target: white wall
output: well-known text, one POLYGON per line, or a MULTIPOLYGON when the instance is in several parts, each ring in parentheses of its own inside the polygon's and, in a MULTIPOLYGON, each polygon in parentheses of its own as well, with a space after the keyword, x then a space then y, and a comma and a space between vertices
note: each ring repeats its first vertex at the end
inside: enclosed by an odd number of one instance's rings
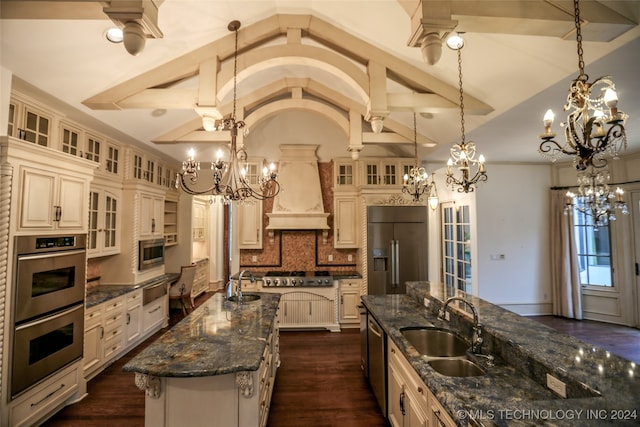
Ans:
POLYGON ((478 267, 478 296, 522 314, 547 314, 551 311, 550 300, 551 296, 549 246, 549 188, 551 184, 550 165, 487 165, 489 181, 479 188, 476 195, 477 211, 478 245, 477 263, 478 267))

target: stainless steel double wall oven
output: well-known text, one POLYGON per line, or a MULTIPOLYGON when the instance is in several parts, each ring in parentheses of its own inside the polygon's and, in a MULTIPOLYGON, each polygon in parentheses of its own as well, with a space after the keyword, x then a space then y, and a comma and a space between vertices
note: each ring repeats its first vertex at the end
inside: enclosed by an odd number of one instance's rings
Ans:
POLYGON ((86 235, 58 235, 54 236, 19 236, 15 238, 15 264, 13 285, 14 289, 12 351, 10 393, 13 398, 70 363, 83 357, 84 304, 86 271, 86 235))

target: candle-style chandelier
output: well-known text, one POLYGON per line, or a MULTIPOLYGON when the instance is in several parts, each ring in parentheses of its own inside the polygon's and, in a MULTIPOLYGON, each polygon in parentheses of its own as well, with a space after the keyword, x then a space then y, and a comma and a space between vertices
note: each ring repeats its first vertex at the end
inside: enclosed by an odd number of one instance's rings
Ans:
POLYGON ((452 49, 457 51, 458 60, 460 102, 461 132, 461 142, 452 146, 450 150, 451 156, 447 163, 447 175, 446 182, 454 188, 457 186, 457 191, 466 193, 473 192, 478 182, 486 182, 488 179, 485 166, 485 158, 481 153, 476 160, 476 147, 474 142, 465 142, 464 99, 462 76, 462 59, 461 52, 464 45, 464 40, 458 35, 450 37, 447 41, 447 46, 452 49), (462 175, 460 178, 455 178, 452 168, 455 164, 462 175))
POLYGON ((428 179, 429 175, 424 168, 419 166, 418 161, 417 144, 416 112, 413 113, 414 147, 414 165, 403 178, 403 183, 402 192, 411 196, 414 202, 422 202, 422 196, 425 192, 428 193, 428 204, 434 211, 437 207, 439 202, 436 186, 432 176, 431 182, 429 184, 428 179))
POLYGON ((211 130, 230 131, 231 140, 229 147, 229 162, 223 161, 223 150, 218 150, 215 162, 211 162, 212 178, 212 185, 204 189, 200 189, 195 186, 198 181, 200 168, 200 162, 195 160, 195 153, 193 149, 189 150, 188 159, 183 162, 182 171, 176 174, 176 188, 180 188, 187 193, 193 195, 200 195, 207 194, 215 196, 221 196, 225 204, 250 199, 263 200, 274 197, 280 190, 280 186, 277 180, 277 172, 273 163, 268 167, 263 168, 262 174, 257 181, 260 191, 252 187, 248 181, 246 164, 247 154, 245 148, 237 148, 237 140, 238 130, 245 128, 245 122, 241 120, 236 120, 237 86, 238 29, 242 26, 239 21, 235 20, 228 24, 229 31, 233 31, 235 35, 234 66, 233 81, 233 108, 231 117, 221 120, 218 126, 211 130), (245 166, 240 165, 245 162, 245 166))
POLYGON ((628 207, 624 199, 624 191, 619 187, 616 188, 615 193, 610 190, 608 183, 610 178, 609 173, 606 169, 598 170, 591 166, 589 170, 578 173, 578 181, 579 187, 577 195, 569 191, 566 195, 565 215, 569 213, 574 209, 588 216, 592 217, 595 230, 602 226, 606 226, 608 222, 616 220, 616 211, 625 215, 629 214, 628 207))
POLYGON ((539 152, 543 155, 549 157, 554 161, 562 155, 574 156, 573 160, 576 168, 582 172, 590 166, 601 168, 607 166, 607 156, 617 157, 619 152, 626 148, 626 135, 624 124, 628 116, 617 108, 618 99, 615 90, 615 85, 609 76, 600 77, 590 84, 587 76, 584 72, 584 67, 579 0, 574 0, 575 20, 579 74, 571 83, 564 111, 570 111, 565 122, 560 125, 564 127, 565 141, 563 145, 554 139, 556 135, 550 130, 554 120, 554 113, 549 108, 543 119, 544 133, 539 136, 542 140, 539 147, 539 152), (603 111, 608 107, 608 115, 603 111))

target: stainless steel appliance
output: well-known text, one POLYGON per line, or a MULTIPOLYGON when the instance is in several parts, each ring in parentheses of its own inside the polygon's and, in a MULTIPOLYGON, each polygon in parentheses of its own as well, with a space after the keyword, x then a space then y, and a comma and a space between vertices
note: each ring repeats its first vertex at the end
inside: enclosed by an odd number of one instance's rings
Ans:
POLYGON ((410 281, 427 280, 427 253, 428 247, 427 236, 428 232, 427 215, 427 206, 369 206, 367 210, 368 232, 368 294, 402 294, 406 292, 405 282, 410 281))
POLYGON ((16 257, 15 294, 15 303, 14 322, 18 323, 68 306, 83 301, 85 293, 86 267, 86 235, 41 236, 22 236, 16 237, 15 244, 16 257))
POLYGON ((377 322, 373 316, 368 315, 368 353, 369 381, 375 396, 385 418, 387 417, 387 397, 386 348, 386 335, 384 331, 377 322))
POLYGON ((13 354, 11 375, 11 395, 12 399, 31 386, 44 379, 70 363, 83 357, 84 311, 84 305, 80 303, 69 308, 15 327, 13 341, 13 354))
POLYGON ((368 378, 369 376, 368 351, 368 310, 361 303, 358 307, 359 311, 360 321, 359 329, 360 327, 360 344, 361 364, 361 368, 365 377, 368 378))
POLYGON ((263 286, 268 287, 328 287, 333 286, 333 278, 328 271, 312 271, 308 272, 304 271, 293 271, 289 272, 279 271, 268 271, 263 277, 263 286))
POLYGON ((156 300, 156 299, 164 297, 167 293, 168 284, 167 284, 166 280, 162 279, 158 283, 147 286, 143 289, 143 305, 146 305, 156 300))
POLYGON ((138 266, 139 271, 160 266, 164 264, 164 239, 149 239, 139 241, 138 266))
POLYGON ((15 241, 14 309, 12 315, 10 396, 13 398, 70 363, 82 358, 83 352, 85 279, 86 275, 86 235, 60 235, 56 236, 17 236, 15 241))

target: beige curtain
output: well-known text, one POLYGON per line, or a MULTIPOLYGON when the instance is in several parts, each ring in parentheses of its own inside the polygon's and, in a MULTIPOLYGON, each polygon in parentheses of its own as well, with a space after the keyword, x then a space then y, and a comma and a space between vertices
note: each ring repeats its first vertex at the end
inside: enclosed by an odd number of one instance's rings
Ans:
POLYGON ((551 190, 551 204, 550 208, 551 216, 550 224, 551 230, 550 254, 551 258, 551 279, 553 314, 569 318, 582 319, 582 311, 581 288, 579 274, 579 270, 574 233, 573 214, 564 214, 566 190, 551 190))

